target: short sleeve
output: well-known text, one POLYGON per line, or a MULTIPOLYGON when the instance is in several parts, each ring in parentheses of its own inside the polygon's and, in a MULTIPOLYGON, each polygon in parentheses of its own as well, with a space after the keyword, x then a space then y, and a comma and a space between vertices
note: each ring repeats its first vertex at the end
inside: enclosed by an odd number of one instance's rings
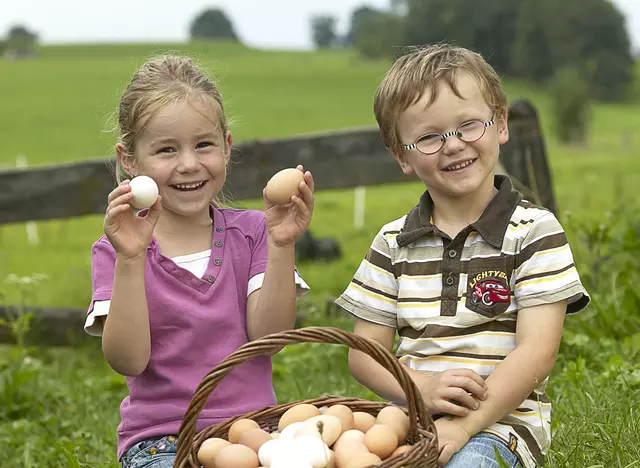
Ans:
POLYGON ((115 251, 111 245, 104 237, 92 245, 91 258, 92 296, 87 312, 88 315, 92 312, 96 301, 105 301, 111 299, 112 290, 114 275, 116 255, 115 251))
MULTIPOLYGON (((251 261, 247 296, 261 288, 263 281, 267 263, 267 238, 266 221, 263 213, 258 224, 255 231, 251 237, 251 261)), ((300 298, 310 290, 309 285, 304 280, 294 265, 294 279, 296 286, 296 297, 300 298)))
POLYGON ((574 262, 573 255, 565 233, 557 218, 550 211, 534 220, 529 230, 523 239, 517 261, 515 273, 515 289, 514 293, 518 308, 525 308, 567 300, 568 304, 567 314, 576 313, 586 308, 590 301, 590 297, 582 284, 574 262))
POLYGON ((394 273, 391 249, 383 228, 377 234, 346 290, 337 298, 336 304, 358 318, 390 327, 397 327, 397 311, 398 283, 394 273))

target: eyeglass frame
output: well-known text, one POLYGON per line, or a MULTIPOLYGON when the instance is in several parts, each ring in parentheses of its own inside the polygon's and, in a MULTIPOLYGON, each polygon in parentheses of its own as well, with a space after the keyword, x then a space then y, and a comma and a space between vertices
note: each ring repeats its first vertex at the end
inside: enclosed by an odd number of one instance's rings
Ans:
POLYGON ((415 142, 411 144, 401 144, 407 150, 415 149, 419 152, 426 155, 434 154, 441 150, 444 146, 448 137, 459 135, 459 129, 464 125, 474 122, 479 122, 483 124, 483 132, 479 137, 473 140, 463 140, 458 136, 460 140, 466 143, 471 143, 477 141, 483 137, 488 127, 495 125, 494 117, 493 116, 488 120, 484 121, 480 119, 473 119, 462 122, 456 129, 456 130, 443 133, 435 132, 430 132, 423 134, 416 138, 415 142), (424 152, 417 148, 419 140, 429 135, 437 135, 441 137, 441 145, 437 150, 427 153, 424 152))

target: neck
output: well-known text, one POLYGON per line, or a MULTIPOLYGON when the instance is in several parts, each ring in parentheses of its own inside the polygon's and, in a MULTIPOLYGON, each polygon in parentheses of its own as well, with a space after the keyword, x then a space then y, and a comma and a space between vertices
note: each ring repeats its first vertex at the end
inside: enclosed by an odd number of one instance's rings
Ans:
POLYGON ((433 222, 442 230, 453 237, 461 230, 478 220, 486 208, 497 192, 494 186, 494 178, 492 174, 474 193, 455 198, 440 195, 436 193, 430 194, 432 198, 434 207, 433 218, 433 222))
POLYGON ((205 229, 211 229, 213 222, 210 216, 208 208, 202 212, 192 216, 186 217, 171 212, 167 210, 163 210, 155 229, 156 233, 160 233, 166 235, 179 235, 187 237, 201 232, 205 229))

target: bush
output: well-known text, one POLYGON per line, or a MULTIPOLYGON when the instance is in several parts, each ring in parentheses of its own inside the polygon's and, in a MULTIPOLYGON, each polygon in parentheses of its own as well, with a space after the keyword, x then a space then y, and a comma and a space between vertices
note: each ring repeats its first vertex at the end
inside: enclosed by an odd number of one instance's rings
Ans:
POLYGON ((559 140, 564 143, 585 143, 587 139, 590 110, 590 91, 589 80, 585 78, 585 73, 576 68, 562 68, 555 74, 551 84, 551 89, 553 112, 555 118, 556 134, 559 140))

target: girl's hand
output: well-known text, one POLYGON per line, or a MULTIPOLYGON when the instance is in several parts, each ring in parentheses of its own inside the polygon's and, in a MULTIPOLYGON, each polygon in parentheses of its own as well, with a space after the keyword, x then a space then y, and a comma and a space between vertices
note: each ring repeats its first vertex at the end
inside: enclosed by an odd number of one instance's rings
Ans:
MULTIPOLYGON (((312 175, 308 170, 304 175, 304 181, 300 183, 299 187, 301 194, 301 198, 297 196, 292 196, 291 202, 285 205, 278 205, 273 203, 268 199, 263 189, 263 195, 265 206, 265 211, 266 223, 269 241, 279 247, 290 247, 294 246, 295 242, 308 228, 311 220, 314 204, 314 184, 312 175)), ((297 169, 304 172, 302 165, 298 165, 297 169)))
POLYGON ((104 232, 119 256, 126 260, 134 259, 145 254, 161 211, 161 197, 158 198, 145 217, 135 216, 130 203, 133 198, 133 193, 127 179, 111 192, 108 197, 108 205, 104 222, 104 232))

